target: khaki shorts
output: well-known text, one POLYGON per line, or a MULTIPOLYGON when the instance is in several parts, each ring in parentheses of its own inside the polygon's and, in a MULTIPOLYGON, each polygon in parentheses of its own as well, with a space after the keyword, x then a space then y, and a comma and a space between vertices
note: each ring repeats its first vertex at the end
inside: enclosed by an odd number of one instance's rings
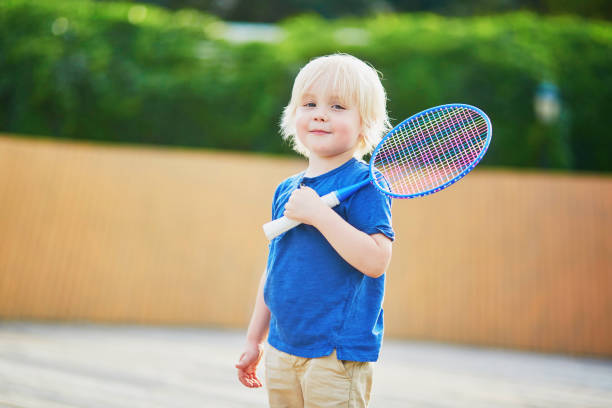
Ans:
POLYGON ((270 408, 293 408, 344 407, 348 408, 367 407, 369 401, 372 384, 372 363, 338 360, 335 349, 329 356, 318 358, 304 358, 291 355, 278 350, 268 344, 265 355, 265 372, 270 408))

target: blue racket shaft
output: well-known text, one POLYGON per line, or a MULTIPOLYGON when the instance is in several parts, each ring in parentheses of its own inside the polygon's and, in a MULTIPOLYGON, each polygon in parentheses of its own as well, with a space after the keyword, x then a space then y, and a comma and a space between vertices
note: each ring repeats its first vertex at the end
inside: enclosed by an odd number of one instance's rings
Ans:
MULTIPOLYGON (((301 224, 300 222, 291 219, 284 216, 263 225, 263 229, 266 236, 270 241, 277 236, 301 224)), ((338 190, 321 197, 321 198, 328 206, 332 208, 351 195, 371 182, 368 178, 367 180, 338 190)))

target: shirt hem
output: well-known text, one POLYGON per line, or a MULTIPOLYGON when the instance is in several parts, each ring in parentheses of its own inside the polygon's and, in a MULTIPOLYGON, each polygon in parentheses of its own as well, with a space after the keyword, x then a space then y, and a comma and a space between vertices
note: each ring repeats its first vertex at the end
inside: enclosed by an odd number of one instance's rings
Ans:
POLYGON ((349 347, 337 346, 330 345, 321 347, 314 349, 307 349, 294 347, 283 343, 279 343, 272 339, 268 339, 268 344, 279 351, 299 357, 306 358, 318 358, 328 356, 336 349, 337 357, 340 360, 364 362, 376 362, 379 357, 379 350, 367 352, 356 352, 349 347))
POLYGON ((283 343, 277 342, 273 339, 268 338, 268 343, 276 349, 289 354, 300 357, 307 358, 315 358, 324 357, 329 355, 333 352, 334 348, 332 345, 323 346, 312 349, 307 349, 294 347, 283 343))

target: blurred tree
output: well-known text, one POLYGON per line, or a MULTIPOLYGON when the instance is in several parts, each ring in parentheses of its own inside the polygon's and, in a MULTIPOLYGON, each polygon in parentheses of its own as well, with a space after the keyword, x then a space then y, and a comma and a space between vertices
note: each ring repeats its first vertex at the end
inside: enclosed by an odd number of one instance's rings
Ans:
POLYGON ((540 8, 534 8, 534 10, 552 14, 563 14, 570 13, 586 17, 608 20, 612 19, 612 3, 608 0, 589 0, 585 1, 569 0, 541 0, 535 3, 540 3, 540 8))
MULTIPOLYGON (((382 11, 413 12, 431 12, 451 16, 482 15, 521 10, 529 10, 544 14, 573 14, 585 17, 607 20, 612 20, 612 2, 607 0, 472 0, 467 2, 452 0, 335 0, 272 0, 260 1, 238 0, 128 0, 126 1, 149 3, 171 9, 191 8, 206 11, 226 20, 256 22, 275 22, 297 14, 316 13, 326 18, 334 18, 346 16, 363 16, 382 11)), ((112 0, 97 0, 101 1, 114 1, 112 0)))
POLYGON ((539 167, 612 172, 612 138, 608 137, 612 117, 607 114, 612 96, 612 24, 569 16, 543 17, 524 12, 478 17, 449 18, 431 13, 388 13, 366 18, 349 18, 328 20, 314 13, 285 20, 280 26, 284 34, 278 42, 231 42, 225 35, 226 24, 208 14, 186 9, 170 12, 160 7, 122 2, 105 3, 81 0, 13 0, 0 3, 0 108, 0 132, 119 142, 190 146, 281 153, 291 150, 278 138, 278 120, 290 92, 291 83, 299 68, 313 56, 345 51, 370 62, 384 74, 383 83, 388 92, 390 114, 394 121, 419 110, 451 101, 463 101, 482 107, 494 122, 495 136, 484 163, 505 166, 539 167))
MULTIPOLYGON (((224 0, 127 0, 135 2, 149 3, 171 9, 192 8, 208 12, 226 20, 252 22, 275 22, 297 14, 308 13, 315 13, 327 18, 334 18, 347 15, 365 15, 385 7, 389 10, 385 1, 351 0, 340 1, 318 0, 294 0, 282 1, 278 0, 266 1, 224 0)), ((111 0, 97 0, 101 1, 113 1, 111 0)))
POLYGON ((479 15, 522 10, 528 10, 537 12, 541 14, 573 14, 591 18, 612 20, 612 2, 605 0, 585 0, 581 1, 571 0, 473 0, 466 2, 462 2, 451 0, 386 0, 395 11, 413 12, 426 11, 453 16, 479 15))

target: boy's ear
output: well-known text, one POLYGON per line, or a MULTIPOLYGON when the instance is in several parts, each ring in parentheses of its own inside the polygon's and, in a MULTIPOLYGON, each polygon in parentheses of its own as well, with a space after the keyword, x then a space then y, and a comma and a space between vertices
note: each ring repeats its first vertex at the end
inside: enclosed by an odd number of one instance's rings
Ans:
POLYGON ((358 144, 360 149, 362 149, 366 147, 366 142, 363 130, 362 131, 359 135, 359 139, 358 144))

